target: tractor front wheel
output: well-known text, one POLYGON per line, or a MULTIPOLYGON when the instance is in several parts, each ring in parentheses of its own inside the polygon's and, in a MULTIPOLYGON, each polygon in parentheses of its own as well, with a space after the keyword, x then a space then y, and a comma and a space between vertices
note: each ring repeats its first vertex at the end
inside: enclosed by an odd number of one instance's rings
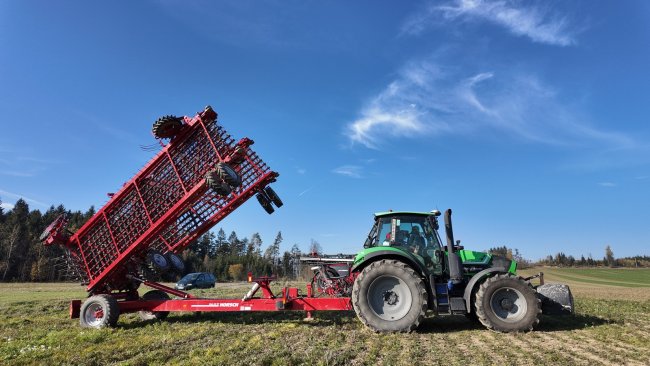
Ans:
POLYGON ((540 302, 531 285, 520 278, 507 274, 500 274, 489 278, 481 284, 475 298, 475 312, 480 322, 489 329, 501 332, 510 332, 529 331, 539 323, 539 316, 541 312, 540 302))
POLYGON ((414 270, 404 263, 397 260, 385 260, 373 262, 361 272, 356 279, 353 286, 352 297, 353 306, 358 317, 364 324, 376 332, 409 332, 415 329, 424 318, 427 307, 427 294, 423 280, 414 270))
POLYGON ((80 326, 87 328, 94 328, 113 327, 116 325, 119 315, 119 306, 116 299, 110 295, 102 294, 89 297, 82 305, 80 309, 80 326))

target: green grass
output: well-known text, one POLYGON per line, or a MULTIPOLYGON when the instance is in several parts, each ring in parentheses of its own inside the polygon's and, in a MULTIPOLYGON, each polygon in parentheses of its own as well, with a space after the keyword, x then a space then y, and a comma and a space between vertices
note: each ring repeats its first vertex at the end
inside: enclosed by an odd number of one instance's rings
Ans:
MULTIPOLYGON (((625 286, 641 284, 648 272, 633 276, 621 271, 600 273, 613 270, 560 270, 543 268, 550 278, 573 275, 571 282, 580 284, 576 296, 576 317, 543 317, 536 331, 522 334, 503 334, 488 331, 462 316, 429 318, 412 334, 376 334, 363 327, 353 312, 317 312, 315 321, 305 322, 303 313, 243 313, 171 314, 166 322, 143 322, 134 314, 121 314, 117 329, 92 330, 79 328, 78 320, 67 319, 69 299, 83 299, 86 295, 82 287, 74 284, 0 284, 0 364, 48 364, 101 365, 118 363, 127 365, 174 364, 207 365, 374 365, 378 364, 395 365, 430 364, 434 365, 551 364, 647 364, 650 359, 650 302, 637 295, 650 292, 649 288, 625 286), (583 281, 584 278, 607 282, 609 286, 583 281), (609 283, 618 283, 620 287, 612 287, 609 283)), ((197 296, 240 297, 248 290, 248 285, 218 284, 216 289, 193 291, 197 296)))
POLYGON ((546 268, 542 270, 546 273, 567 279, 579 282, 604 284, 625 287, 650 287, 650 269, 628 269, 606 268, 588 268, 584 269, 578 268, 546 268))

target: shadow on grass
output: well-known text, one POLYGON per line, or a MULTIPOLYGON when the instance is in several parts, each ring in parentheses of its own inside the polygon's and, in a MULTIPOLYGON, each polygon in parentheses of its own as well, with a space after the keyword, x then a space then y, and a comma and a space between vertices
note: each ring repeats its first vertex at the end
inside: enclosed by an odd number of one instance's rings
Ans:
POLYGON ((549 332, 558 331, 576 330, 609 324, 618 324, 619 322, 595 316, 582 314, 570 316, 542 316, 539 324, 536 328, 536 330, 549 332))
MULTIPOLYGON (((176 313, 164 320, 168 323, 193 323, 204 322, 238 324, 287 324, 292 323, 301 324, 301 326, 316 327, 342 326, 356 322, 356 314, 352 311, 327 311, 315 312, 312 321, 305 320, 306 312, 296 311, 288 311, 284 312, 278 311, 276 312, 198 312, 176 313)), ((156 323, 156 319, 146 321, 138 321, 126 323, 120 323, 118 327, 126 329, 133 329, 156 323)))
MULTIPOLYGON (((589 315, 559 316, 548 316, 542 315, 539 323, 535 328, 536 331, 548 332, 577 330, 614 323, 616 322, 609 320, 589 315)), ((486 329, 478 320, 473 320, 463 316, 440 316, 428 319, 416 330, 421 333, 442 333, 486 329)))
MULTIPOLYGON (((173 323, 195 323, 200 322, 238 324, 286 324, 293 323, 308 327, 326 327, 352 325, 356 327, 363 328, 354 311, 328 311, 314 312, 314 317, 310 322, 304 319, 306 313, 298 311, 288 311, 284 312, 215 312, 177 313, 167 318, 164 322, 173 323)), ((548 316, 542 315, 540 322, 534 330, 546 332, 578 330, 598 326, 615 323, 614 321, 589 315, 559 316, 548 316)), ((424 322, 417 328, 416 333, 446 333, 486 329, 478 320, 474 320, 462 315, 454 316, 438 316, 426 318, 424 322)), ((138 321, 120 324, 120 328, 131 329, 143 327, 157 321, 138 321)))

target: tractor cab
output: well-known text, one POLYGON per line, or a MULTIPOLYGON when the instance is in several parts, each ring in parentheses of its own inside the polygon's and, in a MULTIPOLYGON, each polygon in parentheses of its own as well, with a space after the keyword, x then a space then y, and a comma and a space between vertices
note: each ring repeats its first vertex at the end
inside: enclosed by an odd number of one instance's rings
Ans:
POLYGON ((427 268, 428 272, 440 276, 444 271, 444 248, 437 230, 439 226, 437 219, 440 214, 438 210, 430 212, 395 212, 391 211, 376 213, 374 225, 369 234, 363 248, 371 248, 397 250, 404 252, 427 268))

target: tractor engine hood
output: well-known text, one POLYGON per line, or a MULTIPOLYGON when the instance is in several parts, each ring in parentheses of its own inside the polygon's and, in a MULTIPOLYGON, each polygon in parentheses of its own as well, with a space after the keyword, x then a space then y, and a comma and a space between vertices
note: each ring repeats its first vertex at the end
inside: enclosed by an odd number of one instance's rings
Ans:
POLYGON ((489 253, 461 249, 458 251, 463 267, 469 272, 477 272, 485 268, 494 267, 503 268, 507 271, 514 274, 516 271, 517 265, 516 261, 511 260, 502 256, 487 254, 489 253))

